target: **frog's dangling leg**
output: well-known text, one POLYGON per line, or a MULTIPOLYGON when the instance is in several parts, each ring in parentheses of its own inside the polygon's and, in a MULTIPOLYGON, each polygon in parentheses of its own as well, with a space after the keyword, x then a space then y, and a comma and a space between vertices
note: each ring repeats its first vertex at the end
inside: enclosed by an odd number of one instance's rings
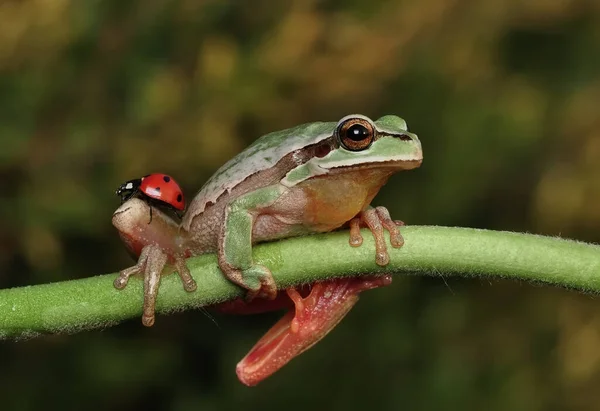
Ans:
POLYGON ((314 284, 308 296, 303 297, 297 289, 286 289, 287 294, 294 304, 296 308, 291 310, 272 327, 237 365, 236 372, 241 382, 250 386, 255 385, 275 372, 294 358, 313 346, 328 334, 344 317, 358 301, 360 292, 370 289, 388 285, 392 282, 391 274, 380 276, 335 279, 314 284))
POLYGON ((249 302, 256 297, 263 297, 274 300, 277 294, 277 288, 271 272, 267 267, 254 262, 252 255, 252 233, 256 211, 266 208, 275 202, 286 189, 280 186, 274 187, 270 186, 249 193, 238 198, 226 207, 224 214, 224 220, 218 240, 218 262, 221 269, 228 279, 248 290, 246 298, 249 302))
POLYGON ((360 228, 363 224, 367 226, 374 236, 376 251, 376 263, 381 266, 386 266, 389 262, 389 256, 384 236, 384 227, 390 234, 390 242, 393 247, 398 248, 404 246, 404 240, 398 228, 405 223, 392 220, 388 210, 385 207, 379 206, 375 208, 370 207, 360 212, 358 216, 350 220, 350 237, 349 242, 351 246, 356 247, 362 245, 363 239, 360 233, 360 228))

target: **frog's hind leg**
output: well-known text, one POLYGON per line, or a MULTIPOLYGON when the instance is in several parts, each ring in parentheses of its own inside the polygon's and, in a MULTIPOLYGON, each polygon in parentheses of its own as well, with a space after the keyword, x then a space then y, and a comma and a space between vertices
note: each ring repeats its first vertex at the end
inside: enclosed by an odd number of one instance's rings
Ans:
POLYGON ((304 290, 290 289, 286 290, 288 296, 293 302, 295 306, 262 337, 250 351, 238 364, 236 368, 237 375, 241 382, 247 385, 255 385, 275 372, 294 358, 310 348, 327 335, 344 317, 358 301, 360 292, 374 288, 389 285, 392 280, 391 275, 335 279, 314 284, 306 298, 300 292, 304 290))

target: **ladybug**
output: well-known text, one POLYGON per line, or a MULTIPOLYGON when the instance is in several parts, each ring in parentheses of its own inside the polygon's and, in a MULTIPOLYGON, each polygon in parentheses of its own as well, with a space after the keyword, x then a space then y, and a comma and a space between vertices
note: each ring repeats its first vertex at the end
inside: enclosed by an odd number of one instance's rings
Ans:
MULTIPOLYGON (((116 194, 121 197, 121 204, 133 197, 138 196, 148 201, 149 204, 173 210, 180 217, 179 211, 185 210, 185 203, 183 193, 179 185, 173 178, 168 175, 159 173, 153 173, 138 179, 130 180, 120 185, 116 190, 116 194)), ((150 223, 152 218, 152 213, 150 217, 150 223)))

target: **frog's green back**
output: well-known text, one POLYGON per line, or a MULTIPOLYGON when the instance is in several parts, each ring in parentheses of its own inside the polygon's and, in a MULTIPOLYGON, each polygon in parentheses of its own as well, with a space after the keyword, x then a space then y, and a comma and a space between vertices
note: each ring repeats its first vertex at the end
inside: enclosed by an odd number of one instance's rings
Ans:
POLYGON ((305 146, 314 144, 333 135, 337 122, 315 122, 300 125, 289 129, 273 132, 261 137, 243 151, 222 166, 204 185, 192 201, 189 208, 195 214, 201 213, 208 203, 214 203, 223 192, 231 190, 249 176, 257 172, 271 168, 286 155, 305 146))

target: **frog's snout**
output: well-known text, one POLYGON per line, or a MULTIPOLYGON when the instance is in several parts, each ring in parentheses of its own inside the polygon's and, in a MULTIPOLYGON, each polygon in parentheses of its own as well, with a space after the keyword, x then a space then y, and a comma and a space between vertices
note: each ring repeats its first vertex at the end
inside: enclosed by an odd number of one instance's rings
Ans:
POLYGON ((112 224, 121 231, 127 231, 144 219, 148 220, 150 213, 150 206, 140 199, 136 198, 132 198, 119 206, 114 212, 112 218, 112 224))

